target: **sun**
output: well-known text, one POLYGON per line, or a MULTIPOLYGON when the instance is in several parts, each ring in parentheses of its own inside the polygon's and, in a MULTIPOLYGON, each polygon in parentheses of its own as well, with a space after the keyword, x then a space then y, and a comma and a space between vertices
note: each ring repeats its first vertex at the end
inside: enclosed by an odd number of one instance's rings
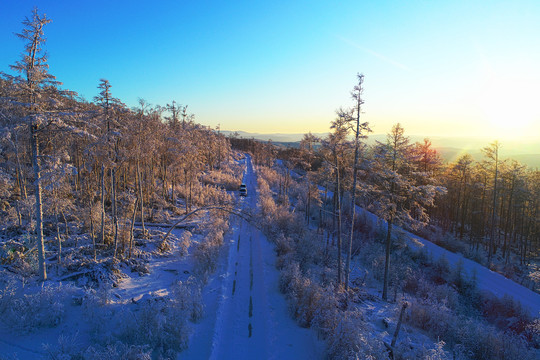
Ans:
POLYGON ((500 81, 490 81, 485 83, 480 95, 479 100, 485 124, 488 127, 485 134, 502 139, 526 137, 533 136, 535 130, 533 125, 537 125, 540 121, 540 112, 536 103, 538 99, 534 99, 535 89, 529 81, 505 79, 497 79, 500 81))

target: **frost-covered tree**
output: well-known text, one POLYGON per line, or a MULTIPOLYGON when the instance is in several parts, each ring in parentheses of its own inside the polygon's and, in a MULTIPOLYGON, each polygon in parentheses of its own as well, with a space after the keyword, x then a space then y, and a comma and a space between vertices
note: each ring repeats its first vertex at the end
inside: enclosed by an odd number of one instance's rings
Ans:
POLYGON ((38 8, 34 8, 31 18, 26 18, 23 22, 23 31, 16 35, 25 42, 25 47, 20 60, 10 67, 20 75, 9 77, 16 89, 13 102, 17 108, 20 116, 17 120, 18 124, 27 126, 28 131, 34 177, 35 212, 39 275, 42 280, 48 279, 45 264, 43 229, 43 183, 44 177, 54 181, 54 176, 69 176, 70 164, 62 159, 66 158, 65 139, 71 136, 85 136, 89 135, 81 125, 80 114, 74 92, 59 89, 60 82, 56 81, 54 76, 48 72, 47 56, 43 48, 45 41, 44 26, 52 21, 44 15, 39 14, 38 8), (47 157, 42 154, 43 150, 47 150, 47 157), (48 144, 57 144, 53 148, 48 144))
POLYGON ((436 195, 444 193, 447 189, 428 184, 433 180, 424 173, 418 172, 414 165, 415 163, 413 148, 409 141, 409 137, 405 137, 403 128, 399 123, 393 126, 392 131, 388 134, 386 143, 378 142, 375 148, 375 162, 372 174, 372 182, 374 190, 374 200, 371 207, 379 216, 387 221, 387 229, 385 255, 385 263, 382 298, 386 301, 388 297, 388 291, 392 230, 394 224, 405 224, 415 229, 424 225, 430 220, 426 210, 426 206, 432 206, 436 195))
POLYGON ((322 141, 322 146, 321 150, 324 160, 333 170, 335 181, 334 194, 333 198, 334 209, 333 214, 334 232, 337 238, 337 283, 341 284, 343 280, 342 269, 342 206, 341 202, 342 180, 342 175, 344 170, 346 154, 350 148, 350 144, 347 139, 348 134, 347 117, 343 116, 343 111, 338 111, 336 119, 331 124, 332 131, 325 140, 322 141))
POLYGON ((55 84, 54 77, 48 71, 47 57, 43 49, 45 40, 43 27, 52 21, 44 15, 40 15, 37 8, 33 8, 31 19, 27 18, 23 21, 23 29, 21 33, 16 35, 26 43, 21 59, 10 67, 21 75, 14 78, 16 86, 18 87, 25 102, 26 114, 24 121, 28 124, 32 154, 32 160, 34 173, 36 226, 39 274, 42 281, 47 280, 47 275, 45 263, 45 253, 43 235, 43 214, 41 172, 40 136, 42 129, 48 126, 49 120, 44 113, 45 103, 45 87, 55 84))
POLYGON ((321 141, 310 132, 305 134, 300 142, 300 154, 302 167, 306 170, 305 183, 306 187, 305 216, 307 224, 309 225, 311 214, 311 208, 312 202, 319 202, 319 193, 316 185, 313 179, 314 176, 311 170, 315 159, 315 145, 321 141))

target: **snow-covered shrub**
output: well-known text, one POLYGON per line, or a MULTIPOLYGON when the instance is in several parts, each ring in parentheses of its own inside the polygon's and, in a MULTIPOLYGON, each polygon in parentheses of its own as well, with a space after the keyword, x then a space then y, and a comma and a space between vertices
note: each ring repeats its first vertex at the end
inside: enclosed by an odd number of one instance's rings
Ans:
POLYGON ((95 345, 89 347, 72 358, 79 358, 85 360, 152 360, 152 349, 145 345, 126 345, 120 342, 115 343, 102 347, 95 345))
POLYGON ((188 250, 191 245, 191 240, 192 234, 190 231, 184 230, 180 236, 178 244, 179 245, 180 253, 183 257, 184 256, 188 254, 188 250))
POLYGON ((169 237, 159 242, 157 246, 157 251, 158 249, 159 254, 167 254, 171 252, 172 248, 172 236, 169 236, 169 237))
POLYGON ((339 323, 332 338, 328 339, 328 359, 368 359, 372 360, 385 359, 389 359, 388 354, 382 340, 372 333, 363 320, 363 315, 356 311, 348 311, 342 313, 341 321, 339 323))
POLYGON ((259 174, 258 178, 264 178, 264 179, 267 183, 269 187, 276 188, 279 186, 280 180, 281 175, 275 170, 264 166, 261 166, 257 168, 258 176, 259 174))
POLYGON ((433 265, 432 280, 436 283, 441 284, 446 283, 450 272, 450 266, 446 256, 442 255, 433 265))
POLYGON ((166 299, 153 299, 143 303, 137 311, 126 310, 125 312, 119 314, 118 325, 118 338, 127 345, 148 345, 157 354, 163 357, 173 358, 177 352, 187 348, 190 331, 187 321, 189 314, 183 309, 177 306, 173 301, 166 299))
POLYGON ((510 332, 503 332, 481 322, 470 319, 462 322, 456 332, 455 342, 462 345, 472 359, 491 360, 516 359, 525 360, 536 359, 535 350, 530 350, 527 345, 525 339, 510 332))
POLYGON ((17 240, 10 239, 4 242, 0 246, 0 264, 10 265, 11 270, 24 277, 30 277, 37 274, 38 270, 38 266, 37 249, 34 247, 35 241, 30 235, 25 234, 17 240))
POLYGON ((424 344, 420 347, 415 344, 415 346, 411 345, 412 339, 406 338, 396 344, 393 350, 393 360, 407 360, 411 359, 434 360, 465 360, 469 358, 465 357, 455 357, 455 352, 452 358, 444 349, 445 341, 438 341, 432 346, 424 344))
POLYGON ((455 314, 446 306, 436 301, 428 300, 422 301, 415 300, 410 301, 409 310, 409 314, 407 318, 408 322, 416 327, 427 331, 434 337, 439 337, 446 340, 453 333, 451 328, 456 323, 454 322, 455 314))
POLYGON ((497 360, 508 359, 535 359, 535 351, 530 349, 524 337, 509 331, 504 332, 479 320, 464 317, 453 312, 441 304, 430 302, 410 301, 410 313, 406 320, 411 324, 428 332, 433 336, 437 336, 451 346, 459 345, 460 351, 473 359, 497 360))
POLYGON ((19 290, 12 284, 8 284, 5 290, 0 293, 0 314, 1 320, 13 330, 23 333, 30 333, 42 327, 53 327, 59 325, 62 321, 64 317, 64 303, 67 298, 71 296, 71 287, 62 285, 44 285, 37 293, 20 295, 19 290))
POLYGON ((422 358, 424 360, 450 360, 450 358, 443 348, 444 348, 445 342, 441 340, 436 343, 434 348, 430 349, 428 349, 422 358))
POLYGON ((320 236, 312 233, 304 233, 299 239, 296 245, 296 257, 300 263, 301 269, 308 269, 311 265, 316 264, 320 264, 323 262, 324 252, 324 243, 320 236))
POLYGON ((75 338, 61 336, 58 340, 58 344, 55 346, 46 344, 45 349, 47 353, 46 359, 51 360, 70 360, 74 359, 81 360, 151 360, 152 349, 146 345, 126 345, 119 341, 103 346, 98 344, 94 344, 84 349, 77 346, 75 338))
POLYGON ((531 319, 528 311, 523 308, 519 302, 515 300, 510 296, 506 294, 501 298, 499 298, 489 293, 485 292, 481 294, 481 300, 480 309, 485 317, 500 328, 505 329, 509 329, 519 334, 523 332, 531 322, 531 319))
POLYGON ((339 306, 339 302, 336 296, 336 290, 332 285, 327 288, 322 289, 321 293, 322 295, 318 301, 311 325, 317 332, 325 338, 328 338, 335 335, 335 332, 341 320, 342 315, 338 308, 339 306))
POLYGON ((262 226, 264 231, 269 237, 271 239, 277 238, 281 234, 287 237, 293 236, 298 237, 305 231, 303 221, 300 219, 298 214, 292 214, 286 205, 277 205, 271 195, 260 195, 258 204, 259 208, 259 222, 262 226))
POLYGON ((7 311, 16 297, 17 289, 15 283, 11 281, 0 280, 0 317, 6 311, 7 311))
POLYGON ((302 274, 298 262, 291 261, 281 270, 279 283, 280 291, 285 294, 289 301, 289 308, 293 316, 301 326, 306 327, 315 326, 316 330, 325 336, 333 331, 336 326, 336 322, 339 315, 337 312, 337 306, 338 302, 333 291, 333 287, 325 289, 315 282, 302 274))
POLYGON ((189 315, 190 320, 195 322, 200 320, 204 313, 204 306, 201 293, 201 285, 195 282, 194 278, 190 278, 185 283, 179 282, 173 286, 171 290, 174 306, 179 310, 184 312, 189 315))
POLYGON ((223 242, 225 232, 228 230, 229 224, 225 219, 217 217, 212 217, 213 220, 206 223, 198 229, 204 233, 203 239, 197 244, 192 256, 195 258, 194 273, 205 283, 209 274, 215 271, 220 248, 223 242))
POLYGON ((300 271, 299 264, 293 261, 289 261, 282 269, 280 273, 279 284, 280 291, 284 294, 288 294, 294 290, 294 284, 298 282, 302 275, 300 271))
POLYGON ((111 300, 111 296, 110 287, 105 284, 102 284, 95 289, 87 289, 82 302, 82 307, 83 317, 89 325, 89 332, 92 339, 98 343, 105 342, 110 337, 111 333, 110 320, 113 316, 114 312, 113 309, 108 306, 111 300))
MULTIPOLYGON (((192 205, 199 206, 233 204, 233 198, 230 194, 223 190, 214 186, 203 185, 198 182, 195 182, 192 187, 191 192, 191 197, 192 205)), ((189 196, 189 189, 180 188, 180 192, 184 192, 184 195, 181 197, 189 196)))
POLYGON ((525 338, 532 344, 535 348, 540 349, 540 318, 536 318, 528 325, 524 333, 525 338))
POLYGON ((195 261, 193 272, 205 283, 208 275, 214 271, 216 267, 216 263, 219 253, 219 248, 215 246, 210 243, 203 240, 202 242, 198 243, 193 254, 195 261))
POLYGON ((203 176, 201 180, 204 184, 223 188, 229 191, 237 191, 241 183, 241 175, 242 171, 238 171, 238 168, 232 169, 223 168, 219 171, 213 170, 203 176))
POLYGON ((282 234, 281 234, 274 239, 274 242, 276 246, 275 252, 276 251, 278 257, 280 257, 292 252, 293 250, 293 246, 294 246, 293 242, 290 238, 286 237, 282 234))
POLYGON ((125 262, 130 268, 130 272, 135 272, 139 274, 139 276, 148 275, 150 272, 148 265, 148 261, 145 260, 140 258, 130 258, 125 261, 125 262))

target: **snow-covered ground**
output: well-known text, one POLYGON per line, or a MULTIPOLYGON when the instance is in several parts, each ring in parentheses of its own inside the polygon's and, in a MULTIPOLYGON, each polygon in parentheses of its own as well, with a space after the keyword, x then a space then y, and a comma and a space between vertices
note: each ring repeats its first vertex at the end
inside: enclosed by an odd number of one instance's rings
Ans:
MULTIPOLYGON (((89 333, 88 315, 80 304, 85 294, 83 289, 72 285, 68 282, 59 282, 54 275, 50 273, 50 279, 44 286, 50 286, 53 292, 50 299, 55 301, 55 306, 61 306, 63 314, 59 326, 35 328, 30 331, 13 331, 5 326, 0 326, 0 356, 11 356, 15 359, 24 360, 31 360, 45 358, 49 355, 49 349, 60 347, 74 349, 82 349, 94 344, 89 333), (59 344, 64 341, 69 344, 59 344)), ((137 272, 133 272, 126 266, 120 267, 125 277, 119 280, 116 287, 107 292, 108 306, 113 310, 117 310, 123 307, 133 309, 148 299, 164 297, 168 295, 172 285, 180 281, 185 281, 190 275, 193 265, 192 257, 180 255, 180 248, 173 248, 170 253, 153 257, 148 265, 149 273, 142 276, 137 272)), ((30 294, 37 293, 41 288, 40 282, 27 285, 24 294, 30 294)), ((175 229, 172 233, 179 236, 183 230, 175 229)), ((43 312, 49 312, 54 310, 45 308, 43 312)), ((96 311, 106 311, 104 308, 96 311)), ((47 316, 42 313, 37 316, 47 316)))
MULTIPOLYGON (((476 276, 478 290, 490 292, 494 295, 500 298, 506 295, 520 302, 522 306, 528 309, 532 317, 540 317, 540 294, 536 293, 525 287, 473 261, 466 258, 461 254, 456 254, 433 243, 426 239, 420 237, 402 229, 394 225, 394 234, 400 232, 404 235, 410 247, 418 250, 425 251, 435 260, 445 258, 453 269, 461 262, 463 266, 463 275, 470 277, 476 276)), ((365 216, 366 220, 374 226, 380 225, 385 232, 387 223, 372 213, 359 206, 355 206, 357 214, 365 216)), ((329 197, 333 196, 333 192, 328 190, 327 195, 329 197)), ((324 188, 320 187, 320 191, 324 193, 324 188)))
MULTIPOLYGON (((318 359, 324 356, 324 344, 317 339, 313 331, 301 328, 290 318, 286 302, 278 288, 279 273, 275 266, 275 255, 273 246, 257 228, 242 219, 236 219, 233 230, 228 239, 228 256, 222 258, 220 267, 226 272, 213 278, 204 293, 207 315, 197 327, 191 339, 189 348, 180 354, 180 359, 318 359)), ((242 199, 240 206, 242 210, 255 210, 257 202, 257 183, 250 156, 245 159, 247 163, 244 181, 248 190, 248 196, 242 199)))
MULTIPOLYGON (((207 285, 202 289, 202 300, 204 304, 204 314, 197 324, 189 324, 193 329, 187 349, 179 354, 179 359, 315 359, 323 357, 325 347, 312 330, 301 328, 290 317, 286 301, 278 288, 279 274, 276 268, 274 247, 256 227, 241 218, 231 216, 231 229, 225 240, 215 273, 209 276, 207 285)), ((35 326, 27 331, 15 331, 0 323, 0 358, 33 359, 54 357, 60 347, 63 354, 78 353, 94 343, 91 332, 95 330, 95 321, 101 322, 102 338, 114 334, 118 315, 130 311, 137 313, 142 305, 171 295, 171 289, 180 281, 185 282, 193 275, 194 263, 192 255, 185 255, 178 241, 185 229, 174 229, 173 234, 177 237, 171 243, 172 248, 165 253, 153 252, 154 248, 147 250, 149 272, 145 274, 134 273, 127 265, 120 263, 122 277, 110 291, 103 287, 96 296, 104 299, 106 306, 96 304, 93 308, 98 320, 90 320, 87 308, 81 305, 87 295, 79 281, 75 287, 69 282, 59 283, 60 277, 51 272, 51 278, 44 286, 51 286, 50 297, 44 299, 60 309, 58 323, 50 326, 35 326), (105 312, 116 318, 108 320, 105 312)), ((257 203, 257 183, 250 156, 247 156, 243 182, 247 185, 248 196, 239 200, 238 208, 245 211, 255 210, 257 203)), ((42 291, 39 282, 32 282, 19 289, 21 297, 42 291)), ((41 315, 53 311, 44 303, 41 315)), ((192 242, 201 241, 200 235, 193 235, 192 242)))
MULTIPOLYGON (((433 243, 398 227, 393 227, 397 231, 402 232, 405 236, 411 248, 427 252, 435 261, 442 258, 446 259, 451 267, 456 268, 461 261, 463 268, 463 275, 469 278, 475 276, 478 289, 482 291, 487 291, 500 298, 506 295, 511 297, 520 302, 522 306, 528 309, 533 317, 540 317, 540 294, 536 293, 525 287, 483 266, 478 263, 466 258, 461 254, 456 254, 433 243)), ((362 208, 357 206, 357 211, 361 214, 365 214, 366 218, 374 224, 381 222, 384 230, 387 225, 385 221, 380 220, 377 216, 362 208)))

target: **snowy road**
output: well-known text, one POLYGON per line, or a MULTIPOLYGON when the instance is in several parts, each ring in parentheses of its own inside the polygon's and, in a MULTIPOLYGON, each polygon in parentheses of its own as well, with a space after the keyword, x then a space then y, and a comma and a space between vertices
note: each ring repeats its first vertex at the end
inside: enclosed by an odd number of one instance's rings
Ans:
MULTIPOLYGON (((290 318, 285 300, 278 288, 279 274, 275 266, 275 255, 273 246, 260 231, 246 221, 238 219, 230 240, 224 275, 219 277, 220 293, 216 303, 212 307, 212 300, 207 298, 211 305, 207 309, 208 320, 197 328, 188 348, 179 358, 187 359, 323 359, 324 347, 311 330, 301 328, 290 318), (216 311, 215 315, 211 314, 212 308, 216 311)), ((247 186, 248 196, 240 200, 240 207, 245 210, 257 208, 257 182, 249 155, 243 181, 247 186)), ((216 288, 217 284, 209 284, 210 288, 216 288)))

